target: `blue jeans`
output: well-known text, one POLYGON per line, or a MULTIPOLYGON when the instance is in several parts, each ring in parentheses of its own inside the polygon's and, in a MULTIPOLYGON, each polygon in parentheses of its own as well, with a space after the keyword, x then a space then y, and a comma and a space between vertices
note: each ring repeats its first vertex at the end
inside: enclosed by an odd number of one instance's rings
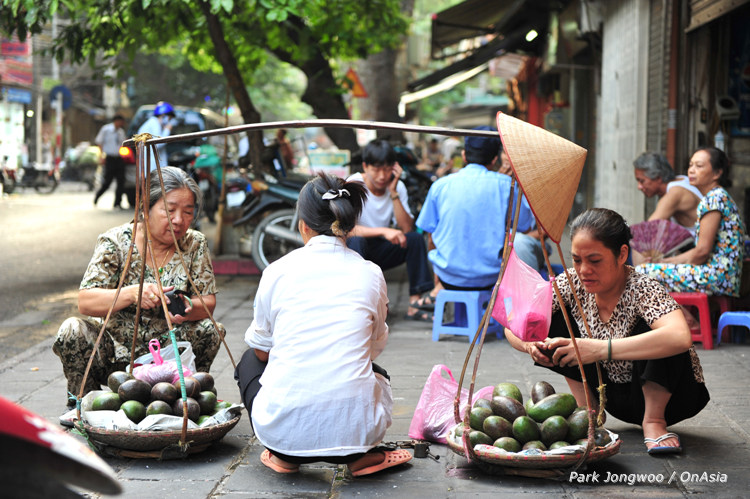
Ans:
POLYGON ((415 232, 405 233, 407 240, 406 248, 393 244, 381 237, 351 237, 347 239, 347 246, 367 260, 371 261, 376 264, 384 271, 406 262, 409 280, 409 295, 421 294, 434 288, 434 283, 428 260, 425 242, 422 234, 415 232))

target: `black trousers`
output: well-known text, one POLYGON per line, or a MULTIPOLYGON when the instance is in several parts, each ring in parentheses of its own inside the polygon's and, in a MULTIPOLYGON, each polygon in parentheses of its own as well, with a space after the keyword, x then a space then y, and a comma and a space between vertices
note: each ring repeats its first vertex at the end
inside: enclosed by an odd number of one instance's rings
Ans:
MULTIPOLYGON (((252 406, 261 386, 259 381, 268 363, 259 360, 253 348, 249 348, 243 355, 235 370, 234 377, 238 385, 242 401, 246 408, 252 425, 252 406)), ((276 457, 286 462, 294 464, 305 464, 315 462, 327 462, 333 464, 347 464, 363 457, 366 453, 357 453, 344 456, 324 456, 304 457, 287 455, 273 449, 267 448, 276 457)), ((373 371, 380 374, 389 379, 388 372, 373 362, 373 371)))
MULTIPOLYGON (((697 382, 693 374, 691 359, 688 351, 673 356, 660 359, 633 361, 632 379, 630 383, 616 383, 609 380, 605 369, 601 368, 603 381, 606 385, 606 411, 621 420, 634 424, 641 425, 645 412, 645 401, 642 389, 643 382, 650 381, 666 388, 672 395, 666 407, 665 414, 666 424, 670 426, 698 414, 705 406, 710 398, 705 384, 697 382)), ((570 337, 562 312, 553 313, 549 337, 570 337)), ((599 382, 595 364, 586 364, 584 368, 588 385, 595 400, 599 398, 597 389, 599 382)), ((553 366, 550 369, 568 378, 579 381, 583 380, 578 366, 566 367, 553 366)), ((652 330, 645 320, 639 318, 630 333, 630 337, 652 330)), ((581 337, 577 324, 571 317, 571 323, 575 337, 581 337)))
POLYGON ((102 184, 95 196, 95 204, 100 197, 109 187, 114 179, 116 181, 116 186, 114 207, 120 207, 122 197, 125 193, 125 166, 121 156, 111 156, 107 155, 105 162, 104 176, 102 184))

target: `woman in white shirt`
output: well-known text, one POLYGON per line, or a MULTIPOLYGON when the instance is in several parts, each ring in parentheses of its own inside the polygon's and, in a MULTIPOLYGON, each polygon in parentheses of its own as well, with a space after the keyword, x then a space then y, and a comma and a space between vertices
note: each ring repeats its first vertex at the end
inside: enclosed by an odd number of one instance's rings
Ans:
POLYGON ((363 476, 406 462, 413 456, 406 450, 383 450, 377 448, 392 420, 392 395, 387 373, 372 362, 384 349, 388 337, 386 284, 380 268, 346 247, 345 238, 359 217, 366 194, 364 186, 357 182, 347 182, 334 176, 321 174, 303 187, 298 201, 299 227, 305 246, 272 263, 264 270, 255 299, 253 320, 244 337, 249 346, 235 372, 243 401, 250 414, 255 435, 266 448, 261 455, 262 463, 280 474, 298 472, 300 464, 322 461, 347 465, 354 476, 363 476))

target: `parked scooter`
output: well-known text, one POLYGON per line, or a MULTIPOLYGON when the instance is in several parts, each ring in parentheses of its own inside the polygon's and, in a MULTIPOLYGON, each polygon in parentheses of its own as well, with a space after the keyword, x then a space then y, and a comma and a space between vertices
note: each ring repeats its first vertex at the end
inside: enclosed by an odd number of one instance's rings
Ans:
POLYGON ((255 180, 251 183, 253 190, 246 198, 242 206, 242 216, 232 224, 244 233, 240 236, 240 254, 252 257, 255 264, 261 271, 271 263, 295 248, 303 246, 302 239, 297 227, 297 219, 295 207, 301 189, 310 178, 289 173, 285 178, 277 179, 269 175, 264 181, 255 180))
POLYGON ((38 163, 34 162, 27 166, 24 166, 21 171, 22 173, 16 184, 18 187, 33 188, 39 193, 50 194, 58 187, 60 179, 60 173, 57 164, 48 169, 42 169, 38 168, 38 163))
POLYGON ((93 191, 96 184, 96 178, 98 166, 103 162, 103 157, 100 148, 87 142, 81 142, 74 148, 69 149, 65 155, 65 166, 61 170, 61 179, 67 181, 76 181, 85 183, 88 187, 88 191, 93 191))
POLYGON ((204 212, 211 223, 215 222, 215 215, 218 209, 221 180, 221 160, 214 146, 206 143, 199 146, 191 146, 172 153, 169 157, 168 164, 183 169, 197 182, 203 194, 204 204, 204 212))

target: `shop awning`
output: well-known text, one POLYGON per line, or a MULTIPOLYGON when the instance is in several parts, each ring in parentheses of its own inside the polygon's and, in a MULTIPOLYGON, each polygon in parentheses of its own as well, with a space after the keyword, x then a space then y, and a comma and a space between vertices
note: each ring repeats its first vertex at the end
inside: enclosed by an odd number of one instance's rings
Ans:
POLYGON ((686 31, 689 32, 702 26, 720 17, 728 14, 735 9, 749 2, 750 0, 690 0, 690 21, 686 31))
POLYGON ((433 15, 432 28, 431 54, 433 58, 438 59, 446 55, 442 52, 447 48, 453 46, 462 40, 498 32, 499 24, 511 14, 521 8, 526 0, 467 0, 433 15))
POLYGON ((550 8, 553 3, 549 0, 497 0, 493 1, 468 0, 435 15, 433 22, 433 52, 437 46, 440 50, 450 45, 454 45, 465 38, 472 38, 486 34, 491 34, 493 38, 473 51, 466 54, 463 58, 407 85, 410 92, 414 92, 436 85, 455 74, 471 70, 487 63, 494 58, 510 52, 537 53, 543 45, 547 27, 550 8), (467 23, 469 19, 474 19, 474 24, 467 23), (482 22, 477 24, 479 18, 482 22))

